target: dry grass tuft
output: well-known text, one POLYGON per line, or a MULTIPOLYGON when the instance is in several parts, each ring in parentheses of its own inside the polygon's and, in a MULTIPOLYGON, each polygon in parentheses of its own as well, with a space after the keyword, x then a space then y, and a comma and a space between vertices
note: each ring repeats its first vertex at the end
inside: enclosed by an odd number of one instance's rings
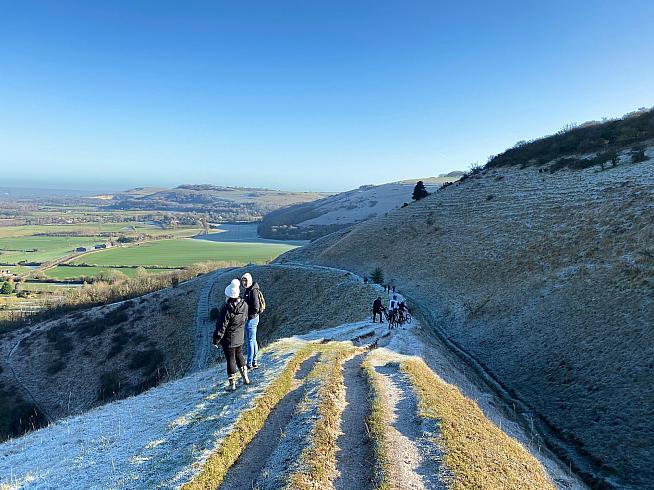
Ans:
POLYGON ((386 443, 385 429, 390 416, 387 412, 382 401, 382 389, 379 377, 370 361, 367 358, 362 364, 370 390, 370 398, 371 410, 368 422, 368 428, 373 445, 373 449, 375 458, 373 474, 374 479, 373 486, 374 490, 390 490, 389 476, 389 466, 388 449, 386 443))
POLYGON ((318 347, 322 353, 321 359, 312 371, 308 378, 318 379, 321 385, 318 391, 319 404, 318 408, 319 418, 312 432, 308 448, 302 453, 303 469, 290 476, 289 480, 290 488, 299 490, 321 488, 331 488, 331 483, 337 476, 336 462, 337 440, 341 432, 340 421, 345 402, 345 390, 343 374, 343 363, 361 351, 348 342, 333 342, 328 344, 322 344, 318 347))
POLYGON ((409 376, 418 397, 420 416, 439 420, 442 440, 437 441, 444 446, 444 462, 448 469, 452 471, 454 478, 452 484, 453 490, 476 488, 501 488, 509 490, 538 489, 554 488, 541 464, 521 445, 488 420, 476 404, 462 395, 458 389, 444 382, 430 370, 422 359, 411 358, 400 361, 400 368, 409 376))

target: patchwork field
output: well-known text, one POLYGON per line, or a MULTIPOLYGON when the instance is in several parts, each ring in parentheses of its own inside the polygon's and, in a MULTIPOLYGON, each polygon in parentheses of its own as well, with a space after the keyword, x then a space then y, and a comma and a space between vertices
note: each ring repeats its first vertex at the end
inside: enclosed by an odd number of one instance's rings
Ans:
MULTIPOLYGON (((119 272, 131 278, 136 276, 139 269, 136 267, 95 267, 97 266, 81 267, 61 265, 46 271, 45 275, 50 278, 60 280, 68 280, 83 277, 92 277, 104 273, 119 272)), ((163 269, 153 268, 145 269, 147 274, 166 272, 172 270, 168 268, 163 269)))
POLYGON ((141 222, 129 221, 123 222, 95 223, 69 224, 43 225, 27 225, 0 227, 0 238, 28 236, 42 234, 55 234, 72 233, 91 236, 103 233, 118 233, 127 235, 142 233, 155 236, 162 235, 185 236, 192 236, 198 233, 202 229, 198 227, 183 227, 172 229, 163 229, 157 226, 141 222))
POLYGON ((294 248, 293 246, 262 243, 225 243, 202 240, 184 239, 177 240, 163 240, 145 243, 136 246, 115 248, 89 254, 71 261, 75 264, 85 264, 97 266, 140 266, 185 267, 197 262, 212 261, 218 261, 248 263, 262 263, 270 261, 285 252, 294 248))
POLYGON ((0 262, 16 264, 20 262, 47 262, 67 255, 73 252, 76 247, 91 246, 102 242, 101 238, 79 237, 28 236, 17 236, 15 237, 0 238, 0 262))

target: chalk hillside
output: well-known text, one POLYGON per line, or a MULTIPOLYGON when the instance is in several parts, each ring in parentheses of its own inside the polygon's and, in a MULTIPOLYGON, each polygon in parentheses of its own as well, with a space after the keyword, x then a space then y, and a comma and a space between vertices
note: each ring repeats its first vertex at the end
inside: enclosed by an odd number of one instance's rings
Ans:
POLYGON ((591 484, 599 487, 646 488, 654 481, 654 385, 651 381, 654 370, 654 183, 654 144, 651 140, 639 143, 638 149, 617 148, 615 160, 599 161, 597 152, 541 162, 511 162, 476 170, 467 177, 422 200, 318 240, 277 259, 281 262, 302 262, 338 267, 368 276, 379 266, 386 280, 397 286, 429 320, 430 327, 461 348, 504 388, 511 399, 520 401, 527 418, 547 435, 548 443, 591 484))

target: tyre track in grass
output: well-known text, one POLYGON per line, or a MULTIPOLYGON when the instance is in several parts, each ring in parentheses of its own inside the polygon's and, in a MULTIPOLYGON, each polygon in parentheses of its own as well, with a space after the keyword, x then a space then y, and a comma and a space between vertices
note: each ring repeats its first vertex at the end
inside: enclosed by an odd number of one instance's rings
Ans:
POLYGON ((337 441, 338 448, 336 456, 339 475, 334 484, 335 490, 350 490, 370 488, 372 480, 372 470, 374 466, 374 456, 372 442, 368 433, 367 422, 370 412, 369 390, 367 382, 364 377, 361 365, 364 355, 360 354, 344 363, 343 370, 346 406, 342 414, 340 427, 341 433, 337 441))
POLYGON ((251 490, 258 487, 258 481, 261 477, 263 472, 274 470, 267 464, 284 439, 292 435, 285 434, 286 430, 290 423, 296 408, 305 396, 306 388, 305 378, 310 373, 318 359, 319 355, 315 354, 301 364, 293 379, 293 385, 291 390, 275 407, 269 415, 263 427, 245 449, 236 462, 231 466, 219 488, 225 490, 251 490))

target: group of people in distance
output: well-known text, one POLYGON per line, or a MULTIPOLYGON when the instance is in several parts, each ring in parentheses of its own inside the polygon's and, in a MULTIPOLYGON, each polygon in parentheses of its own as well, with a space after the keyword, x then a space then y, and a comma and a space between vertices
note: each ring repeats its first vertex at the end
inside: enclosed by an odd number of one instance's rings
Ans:
POLYGON ((254 282, 250 273, 244 273, 240 280, 235 278, 225 289, 226 300, 219 313, 214 332, 212 342, 215 347, 221 346, 227 362, 228 389, 234 391, 237 387, 237 378, 239 371, 245 385, 251 384, 247 371, 258 368, 257 358, 258 346, 256 335, 259 322, 259 316, 265 309, 265 300, 258 284, 254 282), (245 342, 247 350, 246 357, 243 356, 242 347, 245 342))
MULTIPOLYGON (((399 315, 405 316, 408 311, 405 301, 398 301, 397 295, 393 294, 392 298, 389 301, 388 311, 387 315, 389 319, 389 329, 392 328, 392 319, 399 315)), ((379 316, 380 323, 383 323, 384 313, 386 310, 383 305, 381 297, 378 297, 373 303, 373 323, 376 323, 377 315, 379 316)), ((394 292, 394 286, 392 291, 394 292)))

